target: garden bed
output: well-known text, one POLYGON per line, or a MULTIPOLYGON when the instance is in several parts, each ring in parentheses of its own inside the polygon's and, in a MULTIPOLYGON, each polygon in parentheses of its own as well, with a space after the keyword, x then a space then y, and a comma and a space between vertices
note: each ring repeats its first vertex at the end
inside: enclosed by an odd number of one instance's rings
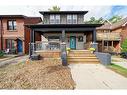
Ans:
POLYGON ((70 68, 68 67, 62 66, 61 61, 60 59, 43 59, 45 60, 33 61, 27 61, 26 63, 12 64, 8 65, 4 67, 0 68, 0 88, 3 89, 73 89, 75 88, 75 84, 73 80, 71 75, 70 68))

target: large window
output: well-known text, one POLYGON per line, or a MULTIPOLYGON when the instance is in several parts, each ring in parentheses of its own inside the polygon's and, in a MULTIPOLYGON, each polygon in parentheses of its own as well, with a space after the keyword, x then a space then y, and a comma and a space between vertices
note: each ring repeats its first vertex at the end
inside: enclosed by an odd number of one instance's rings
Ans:
POLYGON ((7 39, 6 42, 6 48, 13 49, 16 47, 14 45, 15 41, 11 39, 7 39))
POLYGON ((16 20, 8 20, 7 25, 8 30, 16 30, 16 20))
POLYGON ((50 24, 60 24, 60 15, 50 15, 50 24))
POLYGON ((67 24, 77 24, 77 15, 67 15, 67 24))

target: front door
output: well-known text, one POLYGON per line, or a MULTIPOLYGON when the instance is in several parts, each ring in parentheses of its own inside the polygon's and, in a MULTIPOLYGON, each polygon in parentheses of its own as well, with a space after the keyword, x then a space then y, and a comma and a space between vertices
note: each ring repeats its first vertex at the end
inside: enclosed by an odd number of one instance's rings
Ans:
POLYGON ((18 39, 17 42, 17 49, 18 53, 23 51, 22 48, 22 41, 18 39))
POLYGON ((70 36, 70 48, 72 49, 76 49, 76 37, 74 36, 70 36))

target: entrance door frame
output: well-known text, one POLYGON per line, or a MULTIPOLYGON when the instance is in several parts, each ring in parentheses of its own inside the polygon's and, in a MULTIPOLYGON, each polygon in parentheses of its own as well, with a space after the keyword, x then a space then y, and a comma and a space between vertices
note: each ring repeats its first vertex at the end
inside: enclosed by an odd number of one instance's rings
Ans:
POLYGON ((23 53, 23 41, 19 39, 17 41, 17 52, 19 53, 23 53), (19 51, 19 41, 21 41, 20 45, 21 43, 21 51, 19 51))
POLYGON ((70 41, 69 45, 70 43, 70 48, 72 49, 76 49, 76 36, 70 36, 70 41), (71 48, 71 38, 75 38, 75 48, 71 48))

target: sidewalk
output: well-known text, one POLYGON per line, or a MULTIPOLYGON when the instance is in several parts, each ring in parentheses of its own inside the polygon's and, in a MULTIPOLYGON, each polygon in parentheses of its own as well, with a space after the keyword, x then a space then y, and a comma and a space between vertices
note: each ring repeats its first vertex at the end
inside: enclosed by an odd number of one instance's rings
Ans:
POLYGON ((112 63, 120 66, 127 69, 127 59, 115 57, 113 55, 112 59, 112 63))
POLYGON ((11 58, 7 60, 0 61, 0 67, 7 64, 14 64, 18 63, 23 62, 28 59, 28 55, 24 55, 26 56, 20 56, 15 58, 11 58))
POLYGON ((104 66, 100 64, 95 65, 97 64, 70 64, 69 66, 71 69, 72 76, 73 78, 76 83, 76 89, 127 89, 127 78, 124 77, 114 72, 109 69, 108 69, 104 66))

